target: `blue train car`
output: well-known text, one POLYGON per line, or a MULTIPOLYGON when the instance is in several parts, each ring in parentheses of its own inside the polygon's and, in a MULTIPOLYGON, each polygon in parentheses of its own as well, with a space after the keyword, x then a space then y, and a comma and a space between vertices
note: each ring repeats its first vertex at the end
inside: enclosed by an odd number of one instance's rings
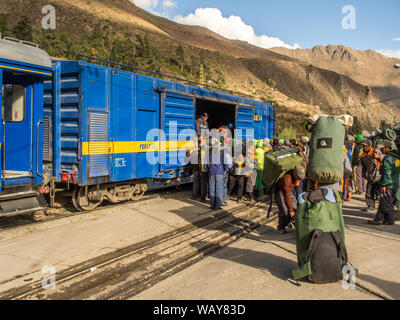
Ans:
POLYGON ((0 216, 24 213, 40 210, 47 207, 47 203, 39 191, 41 189, 43 172, 42 145, 43 141, 43 82, 52 77, 52 65, 51 60, 47 53, 39 49, 35 45, 10 38, 0 39, 0 104, 2 108, 2 120, 0 124, 0 144, 1 148, 0 159, 1 174, 0 189, 0 216))
POLYGON ((166 80, 82 61, 59 61, 53 60, 53 78, 45 82, 44 107, 44 124, 43 159, 46 172, 45 182, 49 183, 51 191, 61 184, 75 185, 72 200, 75 207, 79 210, 90 210, 96 207, 105 199, 114 203, 131 199, 138 199, 154 183, 161 186, 190 181, 190 174, 182 161, 187 149, 195 145, 195 119, 207 111, 209 115, 209 127, 216 128, 225 125, 238 130, 244 139, 252 137, 256 139, 272 138, 274 134, 274 111, 272 106, 261 101, 166 80))

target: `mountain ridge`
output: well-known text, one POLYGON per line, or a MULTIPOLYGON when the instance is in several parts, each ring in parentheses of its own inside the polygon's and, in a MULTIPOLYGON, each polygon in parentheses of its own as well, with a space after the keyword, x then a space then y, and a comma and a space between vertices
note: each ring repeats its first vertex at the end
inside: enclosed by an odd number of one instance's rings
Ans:
MULTIPOLYGON (((51 4, 55 6, 57 11, 57 30, 65 33, 74 43, 79 43, 84 35, 93 31, 96 25, 112 39, 116 38, 136 40, 134 36, 148 34, 152 45, 159 51, 159 56, 167 62, 161 71, 185 77, 192 71, 191 60, 202 55, 212 63, 213 71, 206 80, 235 91, 262 96, 272 101, 277 107, 279 124, 283 127, 296 122, 299 129, 309 114, 322 112, 349 113, 359 116, 365 126, 371 129, 379 125, 380 120, 392 122, 400 118, 400 110, 379 103, 379 99, 369 85, 354 79, 362 76, 354 70, 357 64, 365 63, 366 56, 371 55, 375 61, 382 60, 387 64, 389 63, 377 53, 367 50, 361 54, 353 49, 343 46, 325 48, 321 46, 315 46, 314 54, 320 57, 324 54, 331 59, 318 58, 315 62, 307 51, 288 51, 281 48, 264 49, 239 40, 229 40, 203 27, 182 25, 162 17, 153 15, 139 8, 128 0, 3 0, 4 4, 0 9, 0 13, 7 13, 12 21, 17 21, 24 13, 33 25, 40 25, 42 16, 41 9, 44 5, 51 4), (179 65, 176 50, 181 45, 185 53, 184 61, 179 65), (333 70, 339 62, 346 66, 341 70, 333 70), (294 121, 292 114, 299 115, 294 121), (220 83, 218 79, 226 80, 220 83)), ((384 88, 390 95, 392 91, 383 79, 377 80, 374 86, 384 88)))

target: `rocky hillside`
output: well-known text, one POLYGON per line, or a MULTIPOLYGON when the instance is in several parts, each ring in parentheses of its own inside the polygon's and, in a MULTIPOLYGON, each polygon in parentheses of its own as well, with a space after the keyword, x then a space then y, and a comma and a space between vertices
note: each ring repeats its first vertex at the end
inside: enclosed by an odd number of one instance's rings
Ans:
MULTIPOLYGON (((348 47, 340 45, 329 45, 327 46, 317 46, 311 49, 298 49, 292 50, 284 48, 271 48, 272 51, 297 59, 310 64, 348 76, 359 83, 371 87, 373 91, 377 93, 382 100, 391 99, 396 97, 400 97, 400 71, 393 67, 395 63, 400 63, 400 59, 389 58, 373 50, 358 51, 348 47)), ((390 102, 400 107, 400 99, 390 102)))
POLYGON ((202 81, 231 90, 239 91, 268 99, 276 105, 278 123, 277 129, 292 124, 301 131, 304 120, 309 114, 324 112, 336 114, 349 113, 357 116, 368 129, 378 126, 382 119, 392 123, 400 120, 400 110, 380 103, 378 97, 369 87, 382 87, 390 91, 386 77, 390 77, 389 70, 379 66, 379 78, 373 82, 373 73, 369 74, 368 82, 363 80, 365 76, 360 70, 369 69, 374 63, 380 66, 388 64, 390 60, 372 51, 363 53, 347 48, 341 53, 332 49, 326 50, 321 47, 324 58, 313 59, 309 51, 287 51, 280 48, 268 50, 257 47, 241 41, 228 40, 205 28, 183 25, 151 14, 137 7, 130 0, 2 0, 0 12, 6 19, 5 27, 0 20, 0 28, 5 28, 11 36, 20 29, 16 27, 24 15, 31 26, 32 40, 37 42, 53 55, 63 58, 75 59, 78 52, 180 76, 191 80, 202 81), (54 5, 57 13, 57 31, 43 31, 40 27, 42 17, 41 8, 48 4, 54 5), (367 55, 375 57, 368 60, 367 55))

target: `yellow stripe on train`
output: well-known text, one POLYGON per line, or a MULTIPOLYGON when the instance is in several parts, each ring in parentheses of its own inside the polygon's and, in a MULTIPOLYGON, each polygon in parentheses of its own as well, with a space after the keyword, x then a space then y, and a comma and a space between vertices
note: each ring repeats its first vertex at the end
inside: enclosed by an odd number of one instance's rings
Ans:
POLYGON ((82 155, 94 155, 115 154, 138 153, 158 152, 173 151, 177 151, 191 149, 195 147, 195 141, 165 141, 161 142, 155 141, 143 141, 145 142, 137 141, 130 141, 126 142, 82 142, 82 155))

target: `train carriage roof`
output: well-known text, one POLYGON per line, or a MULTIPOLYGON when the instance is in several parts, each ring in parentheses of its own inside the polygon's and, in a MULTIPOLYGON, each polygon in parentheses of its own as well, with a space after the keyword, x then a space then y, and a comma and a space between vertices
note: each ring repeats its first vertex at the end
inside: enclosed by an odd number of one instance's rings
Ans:
POLYGON ((10 60, 41 67, 52 68, 52 64, 50 56, 44 51, 36 47, 24 44, 2 39, 0 39, 0 59, 5 59, 10 60))

